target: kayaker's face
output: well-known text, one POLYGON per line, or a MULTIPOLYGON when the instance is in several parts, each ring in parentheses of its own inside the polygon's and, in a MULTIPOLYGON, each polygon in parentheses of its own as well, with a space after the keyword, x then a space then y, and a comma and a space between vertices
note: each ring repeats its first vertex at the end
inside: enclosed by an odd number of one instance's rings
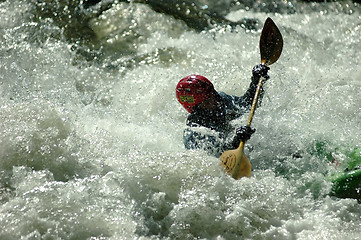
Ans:
POLYGON ((220 107, 218 106, 220 105, 216 98, 214 94, 212 94, 209 98, 205 100, 196 107, 198 107, 203 110, 215 110, 220 107))

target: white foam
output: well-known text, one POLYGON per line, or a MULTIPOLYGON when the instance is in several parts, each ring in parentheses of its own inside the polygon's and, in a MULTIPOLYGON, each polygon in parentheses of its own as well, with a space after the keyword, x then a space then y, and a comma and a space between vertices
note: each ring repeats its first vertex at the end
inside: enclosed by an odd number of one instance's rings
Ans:
MULTIPOLYGON (((127 5, 119 4, 101 16, 101 20, 91 22, 103 39, 120 39, 120 25, 135 16, 133 24, 121 26, 128 29, 132 27, 144 37, 129 44, 125 41, 107 42, 118 58, 114 63, 124 63, 113 70, 97 62, 73 64, 76 56, 67 43, 59 40, 32 41, 30 36, 44 40, 44 32, 60 31, 51 23, 33 23, 23 9, 32 9, 21 1, 0 3, 1 14, 10 19, 0 18, 0 30, 5 33, 1 38, 0 127, 0 239, 7 239, 120 239, 176 239, 233 239, 237 238, 252 239, 358 239, 361 216, 359 205, 355 199, 338 199, 327 195, 332 185, 324 178, 328 171, 332 171, 327 161, 308 152, 316 140, 328 142, 331 149, 341 146, 354 146, 360 143, 361 95, 359 95, 361 70, 358 66, 360 59, 359 17, 355 14, 322 15, 318 13, 284 15, 278 14, 272 16, 284 36, 284 50, 278 62, 271 66, 270 79, 265 86, 266 91, 262 106, 258 108, 252 124, 258 130, 247 144, 247 153, 253 165, 253 178, 236 181, 225 175, 218 165, 219 160, 200 151, 188 151, 183 148, 182 134, 187 114, 176 101, 174 89, 178 80, 189 74, 198 73, 208 77, 219 91, 240 96, 248 87, 253 66, 259 63, 258 43, 260 32, 247 32, 240 28, 235 31, 225 30, 197 33, 186 29, 183 23, 135 4, 126 12, 127 5), (128 60, 135 55, 125 56, 115 52, 119 44, 141 56, 139 63, 128 60), (294 153, 301 153, 304 158, 292 158, 294 153), (128 13, 118 19, 119 13, 128 13)), ((267 16, 262 13, 247 12, 248 17, 257 17, 263 21, 267 16)), ((237 12, 228 18, 241 18, 245 12, 237 12)), ((239 120, 245 123, 247 115, 239 120)))

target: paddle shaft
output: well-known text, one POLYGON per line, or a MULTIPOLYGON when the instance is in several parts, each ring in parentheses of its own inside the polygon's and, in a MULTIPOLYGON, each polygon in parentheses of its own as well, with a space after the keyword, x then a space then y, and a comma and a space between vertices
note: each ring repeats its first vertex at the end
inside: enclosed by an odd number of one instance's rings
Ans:
MULTIPOLYGON (((251 124, 257 105, 258 101, 262 86, 263 82, 263 77, 260 77, 253 100, 247 123, 247 126, 251 126, 251 124)), ((241 161, 237 161, 234 168, 232 173, 232 177, 236 179, 237 175, 241 165, 241 161)), ((241 151, 240 154, 244 154, 244 147, 246 140, 242 140, 240 143, 238 148, 236 149, 239 151, 241 151)), ((243 157, 241 156, 239 159, 240 159, 243 157)))
POLYGON ((250 112, 247 123, 247 126, 250 126, 256 109, 258 101, 262 86, 263 82, 263 77, 260 77, 253 100, 250 112))

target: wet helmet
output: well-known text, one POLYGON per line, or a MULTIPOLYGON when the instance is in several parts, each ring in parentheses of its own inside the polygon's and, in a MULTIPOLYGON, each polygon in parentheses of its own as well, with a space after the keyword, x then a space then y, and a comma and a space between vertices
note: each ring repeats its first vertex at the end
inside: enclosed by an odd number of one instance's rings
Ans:
POLYGON ((180 80, 176 87, 176 95, 178 100, 189 113, 192 113, 194 109, 194 106, 202 102, 208 98, 214 91, 214 87, 212 83, 206 78, 200 75, 190 75, 180 80))

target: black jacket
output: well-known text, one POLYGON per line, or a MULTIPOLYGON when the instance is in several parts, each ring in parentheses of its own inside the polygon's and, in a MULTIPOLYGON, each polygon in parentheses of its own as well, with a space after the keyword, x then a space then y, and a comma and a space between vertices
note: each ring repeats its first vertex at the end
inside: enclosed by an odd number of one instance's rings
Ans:
MULTIPOLYGON (((218 157, 226 150, 237 148, 240 142, 235 142, 235 130, 237 126, 240 126, 240 121, 234 121, 250 110, 257 86, 258 80, 252 77, 252 81, 247 91, 243 96, 239 97, 220 92, 218 94, 218 100, 220 103, 220 107, 214 111, 204 111, 196 110, 188 116, 186 125, 188 125, 184 131, 183 138, 184 144, 187 149, 202 149, 206 151, 210 154, 218 157)), ((263 94, 263 89, 261 89, 261 93, 259 98, 259 102, 261 101, 263 94)))

